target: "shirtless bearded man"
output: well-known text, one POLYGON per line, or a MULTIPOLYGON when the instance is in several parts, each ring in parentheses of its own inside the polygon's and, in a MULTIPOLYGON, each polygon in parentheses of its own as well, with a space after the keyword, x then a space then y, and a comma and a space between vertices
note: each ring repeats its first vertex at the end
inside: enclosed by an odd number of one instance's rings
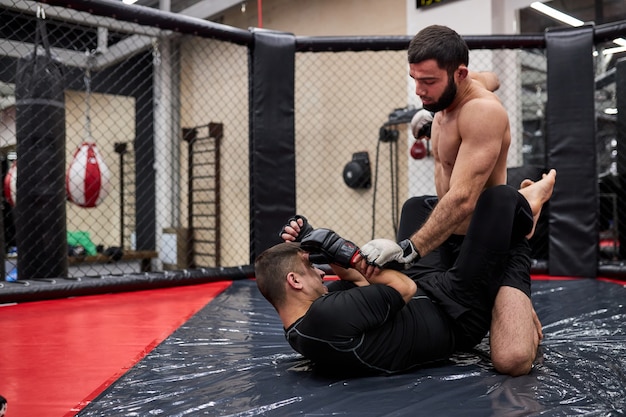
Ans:
MULTIPOLYGON (((436 112, 432 123, 431 140, 435 166, 434 177, 438 201, 424 224, 415 212, 411 232, 397 244, 385 239, 375 239, 362 247, 361 251, 373 268, 380 267, 391 262, 416 263, 437 249, 442 268, 447 269, 455 261, 462 239, 466 232, 479 195, 486 188, 506 183, 507 174, 506 167, 508 149, 511 139, 508 115, 497 96, 491 91, 498 87, 498 80, 494 73, 475 73, 468 70, 469 54, 467 45, 455 31, 444 26, 433 25, 421 30, 411 41, 408 51, 410 75, 415 83, 415 90, 426 110, 436 112)), ((531 370, 542 335, 541 325, 530 300, 530 264, 504 279, 495 301, 490 332, 491 358, 496 371, 514 376, 526 374, 531 370)), ((402 219, 412 216, 403 208, 402 219)))

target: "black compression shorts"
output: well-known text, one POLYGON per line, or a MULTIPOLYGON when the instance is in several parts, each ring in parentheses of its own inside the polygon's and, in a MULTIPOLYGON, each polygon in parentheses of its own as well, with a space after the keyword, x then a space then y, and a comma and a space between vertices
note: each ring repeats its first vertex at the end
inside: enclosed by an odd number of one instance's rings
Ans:
MULTIPOLYGON (((531 296, 530 263, 518 263, 510 264, 503 277, 501 285, 515 288, 523 292, 529 299, 531 296)), ((440 263, 439 267, 445 270, 451 268, 458 256, 463 241, 464 236, 458 235, 451 235, 437 250, 438 252, 434 254, 440 263)), ((527 239, 523 244, 528 245, 527 239)))

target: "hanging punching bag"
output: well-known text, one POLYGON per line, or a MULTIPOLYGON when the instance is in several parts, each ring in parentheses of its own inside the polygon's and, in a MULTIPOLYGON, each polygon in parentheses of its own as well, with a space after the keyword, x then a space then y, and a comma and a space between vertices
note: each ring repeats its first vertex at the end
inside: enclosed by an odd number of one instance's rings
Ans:
POLYGON ((16 110, 17 170, 19 174, 16 186, 15 226, 18 251, 18 279, 66 277, 68 268, 66 225, 65 188, 65 108, 62 64, 51 56, 44 20, 38 18, 34 53, 18 59, 16 82, 16 110), (41 41, 43 48, 38 47, 41 41))
POLYGON ((101 155, 95 143, 91 142, 84 142, 76 151, 68 169, 66 177, 66 186, 68 199, 72 202, 82 207, 91 208, 97 206, 108 194, 110 187, 110 172, 101 155))
POLYGON ((6 175, 4 179, 4 195, 6 200, 10 206, 14 207, 16 199, 16 190, 17 168, 17 163, 18 162, 14 161, 11 166, 6 175))

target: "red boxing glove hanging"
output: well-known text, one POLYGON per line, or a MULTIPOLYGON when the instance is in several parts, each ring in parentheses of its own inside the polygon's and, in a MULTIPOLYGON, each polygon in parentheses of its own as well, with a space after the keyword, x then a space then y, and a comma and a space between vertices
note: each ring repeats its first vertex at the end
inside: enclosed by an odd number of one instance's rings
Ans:
POLYGON ((14 208, 16 201, 16 190, 17 168, 17 161, 14 161, 11 166, 6 175, 4 179, 4 194, 5 198, 10 205, 14 208))
POLYGON ((66 176, 66 187, 68 199, 79 206, 89 208, 94 207, 101 203, 108 194, 110 182, 110 172, 94 142, 84 142, 77 150, 69 167, 66 176))

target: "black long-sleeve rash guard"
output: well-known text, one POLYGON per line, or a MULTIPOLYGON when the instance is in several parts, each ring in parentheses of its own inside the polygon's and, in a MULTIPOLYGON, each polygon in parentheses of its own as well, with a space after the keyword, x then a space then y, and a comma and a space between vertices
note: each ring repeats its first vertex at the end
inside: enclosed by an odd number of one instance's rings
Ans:
POLYGON ((452 325, 449 318, 420 290, 406 305, 397 290, 385 285, 372 285, 361 287, 342 281, 329 284, 329 293, 315 301, 304 316, 299 319, 285 331, 286 338, 293 349, 320 366, 338 372, 395 373, 448 358, 454 350, 455 343, 452 325))

